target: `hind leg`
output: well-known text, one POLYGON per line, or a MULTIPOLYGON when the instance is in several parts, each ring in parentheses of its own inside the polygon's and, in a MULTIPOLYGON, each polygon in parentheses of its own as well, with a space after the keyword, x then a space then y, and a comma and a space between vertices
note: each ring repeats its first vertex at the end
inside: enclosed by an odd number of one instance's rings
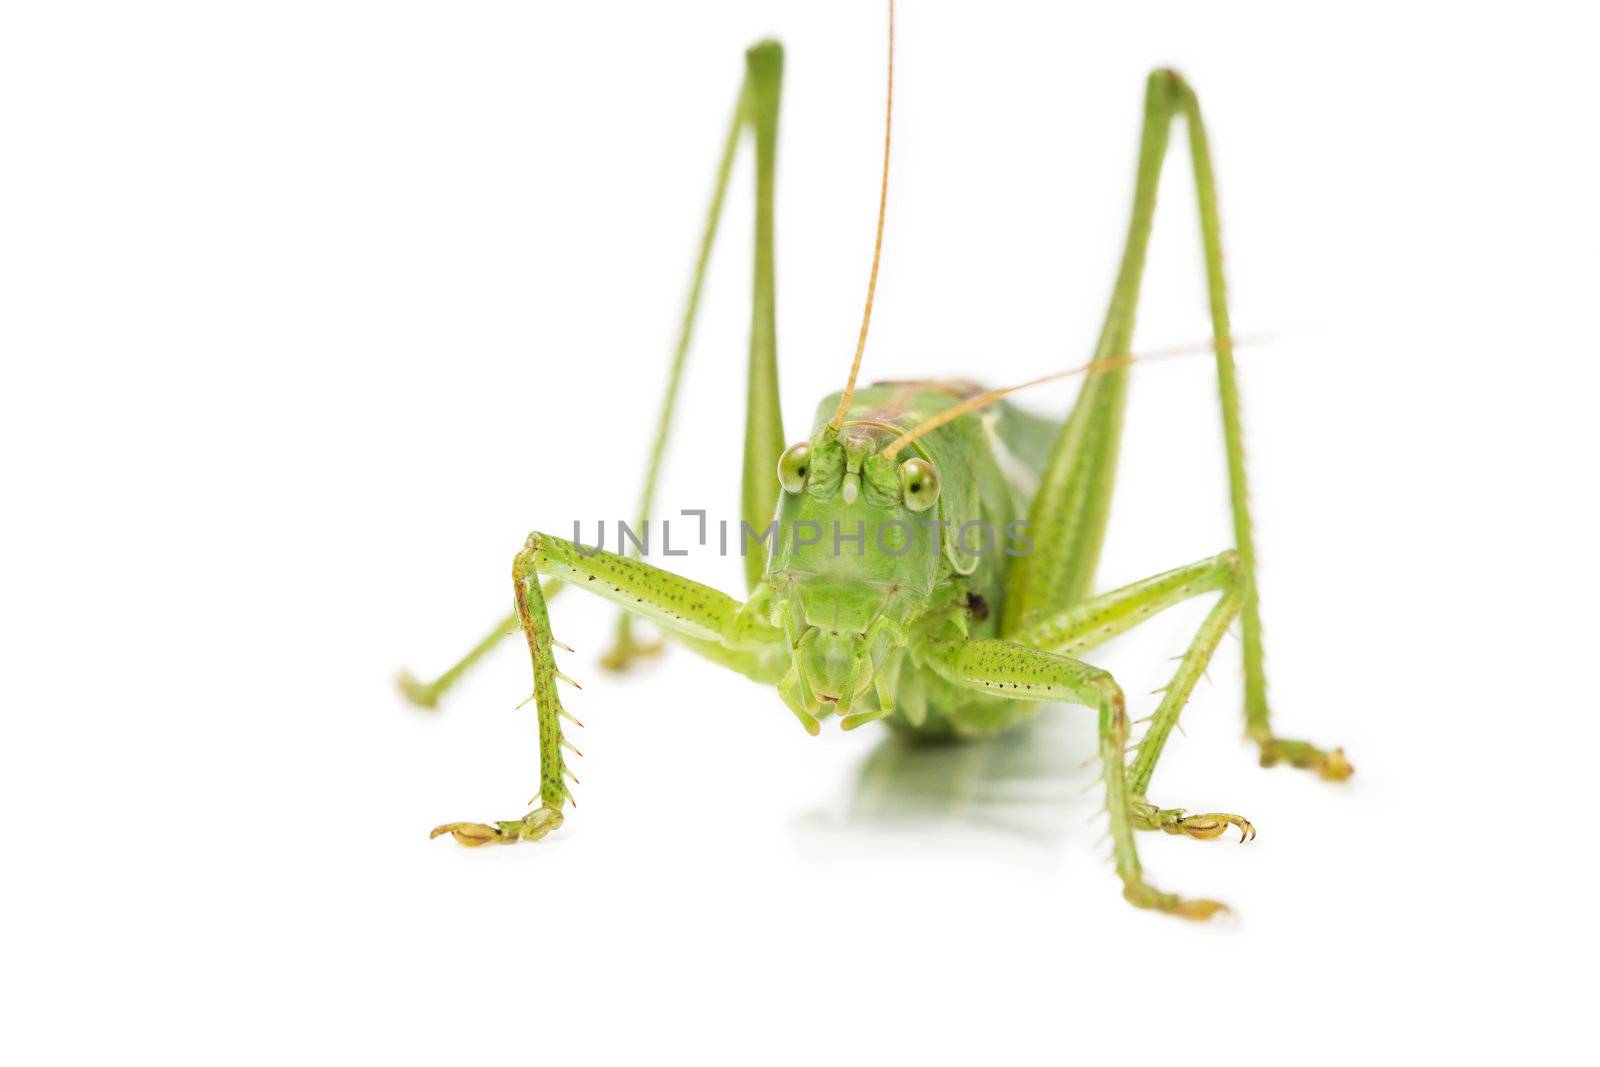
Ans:
MULTIPOLYGON (((747 131, 754 141, 756 161, 756 228, 755 279, 749 357, 749 386, 741 515, 754 529, 763 526, 779 493, 776 464, 784 445, 778 390, 776 356, 773 238, 775 149, 784 52, 776 42, 764 41, 746 51, 746 73, 722 153, 656 431, 640 504, 640 530, 649 519, 680 383, 696 317, 702 284, 716 235, 736 148, 747 131)), ((398 677, 401 691, 415 705, 434 708, 444 693, 504 637, 520 629, 519 617, 514 613, 499 621, 463 658, 431 682, 424 683, 407 672, 398 677)), ((601 660, 608 669, 622 669, 635 659, 658 651, 660 643, 641 643, 634 637, 630 613, 621 614, 613 646, 601 660)), ((747 580, 752 590, 760 578, 762 560, 757 553, 746 557, 747 580)), ((544 584, 543 595, 546 600, 562 588, 558 580, 544 584)))
MULTIPOLYGON (((753 140, 756 175, 756 210, 753 301, 748 357, 746 417, 741 495, 741 519, 757 530, 765 524, 778 497, 777 461, 785 446, 779 395, 775 317, 774 237, 775 157, 784 52, 776 42, 766 41, 747 51, 747 74, 723 152, 658 421, 639 509, 641 529, 649 519, 666 449, 677 396, 693 332, 703 281, 712 251, 735 152, 743 133, 748 132, 753 140)), ((601 662, 607 669, 624 670, 633 659, 658 651, 660 644, 639 644, 632 634, 632 617, 624 610, 619 618, 615 644, 601 662)), ((745 556, 747 587, 753 590, 761 579, 763 561, 756 552, 745 556)))
MULTIPOLYGON (((1259 747, 1263 766, 1280 762, 1317 769, 1326 777, 1344 777, 1351 770, 1341 753, 1277 737, 1271 726, 1263 664, 1262 631, 1255 575, 1255 554, 1242 443, 1241 421, 1220 242, 1220 227, 1209 148, 1197 98, 1186 82, 1173 70, 1157 70, 1148 81, 1133 209, 1123 257, 1094 360, 1113 360, 1129 354, 1146 253, 1153 224, 1157 188, 1174 117, 1184 117, 1199 208, 1235 544, 1242 579, 1239 610, 1242 628, 1246 733, 1259 747)), ((1090 376, 1059 434, 1028 516, 1035 552, 1014 562, 1008 575, 1002 633, 1012 636, 1085 599, 1092 584, 1108 521, 1125 410, 1129 370, 1120 366, 1090 376)))

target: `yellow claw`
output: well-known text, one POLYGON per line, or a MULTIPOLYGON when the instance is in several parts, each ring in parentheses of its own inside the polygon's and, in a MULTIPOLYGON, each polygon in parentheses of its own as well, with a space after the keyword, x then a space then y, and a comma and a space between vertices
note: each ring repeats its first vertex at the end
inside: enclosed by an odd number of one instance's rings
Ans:
POLYGON ((519 820, 502 822, 495 826, 469 822, 448 823, 437 827, 429 834, 431 839, 449 833, 462 845, 473 847, 495 842, 511 843, 519 840, 538 841, 562 825, 564 818, 560 810, 553 807, 539 807, 519 820))
POLYGON ((1226 912, 1230 909, 1224 904, 1217 901, 1206 899, 1194 899, 1192 900, 1181 900, 1171 909, 1171 913, 1180 917, 1193 921, 1207 921, 1219 913, 1226 912))
POLYGON ((1270 767, 1281 761, 1287 762, 1296 767, 1314 770, 1323 780, 1334 782, 1342 781, 1353 775, 1354 769, 1340 747, 1326 753, 1307 742, 1278 738, 1269 734, 1260 738, 1260 764, 1264 767, 1270 767))
POLYGON ((430 839, 449 833, 463 846, 476 847, 488 843, 502 840, 505 835, 497 828, 483 824, 468 822, 458 822, 438 826, 431 831, 430 839))
POLYGON ((1255 829, 1249 821, 1239 816, 1221 813, 1191 816, 1181 819, 1176 823, 1177 829, 1188 836, 1200 840, 1209 840, 1219 838, 1231 824, 1240 830, 1240 844, 1253 839, 1257 835, 1255 829))
POLYGON ((1355 772, 1353 767, 1344 754, 1342 748, 1337 748, 1325 755, 1317 767, 1317 774, 1324 780, 1333 782, 1342 781, 1349 778, 1355 772))
POLYGON ((1224 903, 1206 899, 1185 899, 1172 894, 1159 892, 1142 881, 1124 885, 1124 898, 1135 906, 1163 912, 1193 921, 1207 921, 1219 913, 1229 910, 1224 903))

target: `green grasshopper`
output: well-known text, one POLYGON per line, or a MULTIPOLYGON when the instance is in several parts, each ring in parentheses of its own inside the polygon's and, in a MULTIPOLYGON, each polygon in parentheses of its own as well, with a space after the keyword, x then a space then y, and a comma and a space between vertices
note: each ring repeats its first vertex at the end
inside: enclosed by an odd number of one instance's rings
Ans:
POLYGON ((774 310, 774 178, 783 51, 769 40, 747 50, 745 76, 723 150, 639 510, 648 519, 704 277, 737 148, 748 132, 754 142, 756 177, 755 271, 741 501, 742 532, 766 551, 744 555, 749 597, 744 601, 643 561, 539 532, 530 533, 511 567, 516 611, 434 683, 401 676, 407 698, 428 708, 508 631, 521 628, 531 654, 540 743, 539 805, 522 818, 490 824, 455 822, 434 829, 466 845, 540 839, 563 824, 568 791, 561 706, 546 600, 568 584, 622 605, 615 646, 602 662, 617 670, 658 647, 637 642, 630 625, 634 614, 712 662, 772 686, 810 735, 832 714, 847 731, 875 719, 916 738, 982 738, 1023 722, 1045 701, 1095 708, 1115 867, 1128 902, 1193 919, 1208 919, 1224 905, 1159 891, 1144 880, 1134 835, 1140 829, 1214 840, 1232 826, 1247 840, 1255 829, 1238 815, 1159 807, 1145 795, 1162 748, 1217 645, 1236 617, 1242 622, 1246 730, 1266 767, 1282 761, 1339 781, 1353 772, 1342 752, 1276 736, 1269 723, 1252 537, 1212 165, 1196 95, 1177 72, 1157 69, 1148 80, 1132 216, 1111 302, 1083 387, 1064 423, 1029 415, 1001 399, 1022 386, 988 392, 962 382, 886 382, 856 389, 881 253, 893 99, 893 16, 891 3, 884 167, 871 279, 854 361, 844 391, 822 400, 810 437, 786 448, 780 413, 774 310), (1198 196, 1234 529, 1234 549, 1110 592, 1089 595, 1107 525, 1128 388, 1131 338, 1161 169, 1174 117, 1184 118, 1198 196), (1077 657, 1182 600, 1220 593, 1169 682, 1131 761, 1126 700, 1113 676, 1077 657))

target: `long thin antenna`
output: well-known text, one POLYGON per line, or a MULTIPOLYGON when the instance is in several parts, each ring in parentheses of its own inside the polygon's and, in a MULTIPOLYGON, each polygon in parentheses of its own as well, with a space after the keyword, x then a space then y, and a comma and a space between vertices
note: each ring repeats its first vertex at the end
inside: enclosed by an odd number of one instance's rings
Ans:
POLYGON ((829 429, 836 433, 842 426, 851 403, 865 348, 874 299, 883 239, 889 171, 892 119, 894 59, 894 0, 888 0, 888 66, 883 163, 875 242, 864 313, 850 374, 842 395, 839 407, 829 424, 829 429))
MULTIPOLYGON (((924 420, 892 441, 880 453, 884 459, 893 460, 901 450, 921 436, 960 417, 1019 391, 1038 385, 1082 374, 1106 372, 1139 363, 1215 351, 1216 341, 1172 347, 1135 355, 1131 354, 1093 361, 1015 385, 986 392, 969 398, 924 420)), ((1239 347, 1252 342, 1244 339, 1235 339, 1233 345, 1239 347)))

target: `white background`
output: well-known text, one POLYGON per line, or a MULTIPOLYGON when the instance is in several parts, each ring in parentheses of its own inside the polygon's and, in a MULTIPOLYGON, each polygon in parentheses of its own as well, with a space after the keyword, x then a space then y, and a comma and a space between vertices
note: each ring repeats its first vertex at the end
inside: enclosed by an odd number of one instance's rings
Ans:
MULTIPOLYGON (((579 810, 543 844, 471 851, 426 836, 438 821, 519 817, 537 778, 526 656, 508 642, 435 714, 403 707, 390 686, 397 668, 441 669, 509 605, 508 564, 527 530, 631 515, 688 267, 747 43, 771 33, 787 43, 778 209, 779 330, 787 437, 803 437, 817 399, 843 382, 865 286, 881 141, 884 20, 878 3, 746 3, 12 5, 0 28, 0 328, 3 332, 3 703, 5 1059, 18 1064, 148 1056, 174 1062, 598 1062, 608 1054, 758 1062, 1311 1062, 1468 1050, 1570 1062, 1585 1027, 1594 935, 1593 432, 1597 369, 1593 32, 1562 6, 1370 5, 901 3, 894 172, 867 376, 975 376, 999 385, 1082 361, 1093 342, 1125 226, 1145 72, 1173 62, 1196 84, 1211 124, 1237 332, 1271 339, 1240 352, 1273 702, 1283 732, 1346 746, 1358 775, 1340 787, 1288 769, 1259 770, 1239 736, 1238 645, 1226 642, 1151 788, 1162 803, 1246 813, 1261 831, 1250 846, 1140 836, 1153 881, 1234 905, 1230 918, 1199 927, 1125 906, 1106 856, 1087 713, 1062 706, 1004 743, 908 759, 873 729, 807 739, 774 695, 678 652, 626 679, 597 670, 613 610, 571 595, 552 605, 580 719, 579 810)), ((1104 587, 1210 554, 1229 544, 1215 388, 1203 357, 1137 369, 1104 587)), ((750 240, 748 160, 740 160, 659 508, 736 509, 750 240)), ((1192 194, 1181 150, 1164 182, 1136 347, 1207 337, 1192 194)), ((1176 609, 1097 656, 1137 695, 1160 685, 1208 605, 1176 609)), ((683 571, 739 593, 738 561, 700 554, 683 571)), ((1034 393, 1035 410, 1065 411, 1072 385, 1034 393)))

